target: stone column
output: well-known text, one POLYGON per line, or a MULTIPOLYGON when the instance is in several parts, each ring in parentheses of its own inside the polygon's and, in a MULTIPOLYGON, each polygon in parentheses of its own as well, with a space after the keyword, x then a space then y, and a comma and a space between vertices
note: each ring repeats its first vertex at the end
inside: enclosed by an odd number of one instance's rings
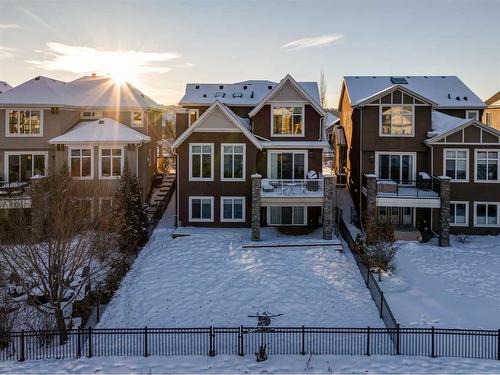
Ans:
POLYGON ((369 242, 376 240, 368 237, 373 235, 375 232, 377 212, 376 200, 377 194, 377 176, 369 173, 366 177, 366 209, 364 213, 363 221, 364 219, 365 231, 368 244, 369 242))
POLYGON ((333 237, 333 232, 335 224, 335 217, 334 213, 335 209, 334 194, 334 176, 324 176, 323 179, 324 198, 323 203, 323 239, 327 240, 331 240, 333 237))
POLYGON ((252 207, 251 216, 252 238, 253 241, 260 241, 260 222, 261 200, 261 180, 262 176, 259 174, 254 174, 251 176, 252 182, 252 207))
POLYGON ((449 247, 450 211, 450 183, 451 179, 446 176, 439 176, 440 192, 440 216, 439 214, 440 222, 439 246, 444 247, 449 247))

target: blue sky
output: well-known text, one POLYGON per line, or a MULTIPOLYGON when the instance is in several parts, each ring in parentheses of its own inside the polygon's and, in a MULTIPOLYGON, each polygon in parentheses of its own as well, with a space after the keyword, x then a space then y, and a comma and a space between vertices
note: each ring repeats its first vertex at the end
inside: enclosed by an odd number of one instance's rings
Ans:
POLYGON ((186 82, 234 82, 249 79, 266 79, 278 81, 288 73, 298 80, 317 81, 322 69, 327 77, 329 106, 336 107, 343 75, 457 75, 484 99, 500 89, 500 49, 498 45, 500 2, 495 0, 331 1, 211 1, 207 0, 163 1, 112 1, 0 0, 0 79, 15 85, 40 74, 68 81, 89 72, 117 73, 130 79, 147 94, 164 104, 175 104, 182 96, 186 82))

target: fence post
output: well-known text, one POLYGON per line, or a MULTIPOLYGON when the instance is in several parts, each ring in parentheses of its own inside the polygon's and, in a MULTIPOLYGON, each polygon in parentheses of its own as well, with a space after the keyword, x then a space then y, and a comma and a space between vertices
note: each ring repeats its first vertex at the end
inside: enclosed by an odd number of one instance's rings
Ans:
POLYGON ((399 355, 400 355, 400 324, 398 323, 396 327, 397 331, 396 340, 396 354, 399 355))
POLYGON ((78 358, 81 357, 81 326, 79 326, 77 330, 77 356, 78 358))
POLYGON ((306 354, 305 349, 305 327, 303 324, 301 332, 301 354, 304 355, 306 354))
POLYGON ((383 316, 383 307, 384 297, 384 293, 385 292, 381 291, 380 304, 380 317, 382 320, 383 316))
POLYGON ((215 356, 215 335, 213 326, 210 326, 209 337, 209 351, 208 355, 211 356, 215 356))
POLYGON ((238 353, 239 356, 244 356, 244 349, 243 332, 243 326, 240 326, 239 331, 238 339, 239 344, 238 353))
POLYGON ((431 328, 431 357, 434 358, 435 356, 435 329, 433 325, 431 328))
POLYGON ((147 357, 148 355, 148 330, 147 326, 145 326, 144 331, 144 357, 147 357))
POLYGON ((500 360, 500 329, 498 329, 497 338, 497 360, 500 360))
POLYGON ((89 358, 93 356, 92 349, 92 327, 89 327, 88 332, 88 355, 87 355, 89 358))
POLYGON ((21 331, 20 340, 20 352, 19 361, 24 361, 25 359, 25 331, 23 330, 21 331))
POLYGON ((370 328, 368 325, 367 330, 367 338, 366 355, 369 356, 370 354, 370 328))

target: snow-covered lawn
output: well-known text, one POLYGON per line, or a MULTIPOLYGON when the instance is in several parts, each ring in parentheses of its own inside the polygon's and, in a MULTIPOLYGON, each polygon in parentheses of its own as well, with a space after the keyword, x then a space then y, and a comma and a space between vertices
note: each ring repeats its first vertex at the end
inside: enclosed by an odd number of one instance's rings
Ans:
POLYGON ((451 247, 441 248, 434 242, 423 244, 412 242, 399 242, 400 249, 396 257, 397 264, 396 273, 389 277, 384 277, 381 286, 396 317, 402 326, 457 328, 469 328, 500 329, 500 236, 471 236, 462 244, 456 236, 451 236, 451 247))
POLYGON ((438 358, 395 356, 272 356, 266 361, 257 363, 254 356, 249 355, 244 357, 232 356, 218 356, 212 357, 204 356, 182 357, 104 357, 84 358, 76 360, 54 360, 15 362, 0 362, 0 373, 16 373, 20 374, 41 373, 66 373, 79 374, 102 373, 154 374, 173 373, 177 374, 200 373, 220 374, 225 373, 337 373, 370 373, 387 374, 416 373, 455 374, 488 373, 498 374, 500 370, 500 364, 494 360, 477 360, 453 358, 438 358))
MULTIPOLYGON (((369 293, 349 252, 343 253, 328 247, 266 248, 242 248, 243 244, 250 243, 250 229, 221 229, 183 228, 179 230, 192 236, 171 239, 172 228, 162 223, 155 231, 149 243, 143 250, 115 296, 103 314, 99 327, 193 327, 255 325, 255 319, 247 316, 266 311, 285 314, 272 323, 277 326, 293 325, 345 327, 384 327, 369 293)), ((271 228, 265 228, 262 240, 275 242, 294 241, 304 241, 304 237, 277 236, 277 232, 271 228)), ((309 240, 321 237, 319 231, 305 238, 309 240)))

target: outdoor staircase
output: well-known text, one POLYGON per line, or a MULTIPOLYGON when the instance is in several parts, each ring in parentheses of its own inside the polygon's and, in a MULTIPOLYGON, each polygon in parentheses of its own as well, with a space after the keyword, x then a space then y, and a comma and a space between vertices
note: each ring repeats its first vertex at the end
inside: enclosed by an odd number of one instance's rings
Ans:
POLYGON ((176 173, 169 173, 164 175, 160 184, 156 183, 153 188, 150 195, 149 203, 149 207, 147 211, 148 216, 150 225, 149 223, 150 230, 154 229, 164 212, 173 195, 175 189, 176 173))

